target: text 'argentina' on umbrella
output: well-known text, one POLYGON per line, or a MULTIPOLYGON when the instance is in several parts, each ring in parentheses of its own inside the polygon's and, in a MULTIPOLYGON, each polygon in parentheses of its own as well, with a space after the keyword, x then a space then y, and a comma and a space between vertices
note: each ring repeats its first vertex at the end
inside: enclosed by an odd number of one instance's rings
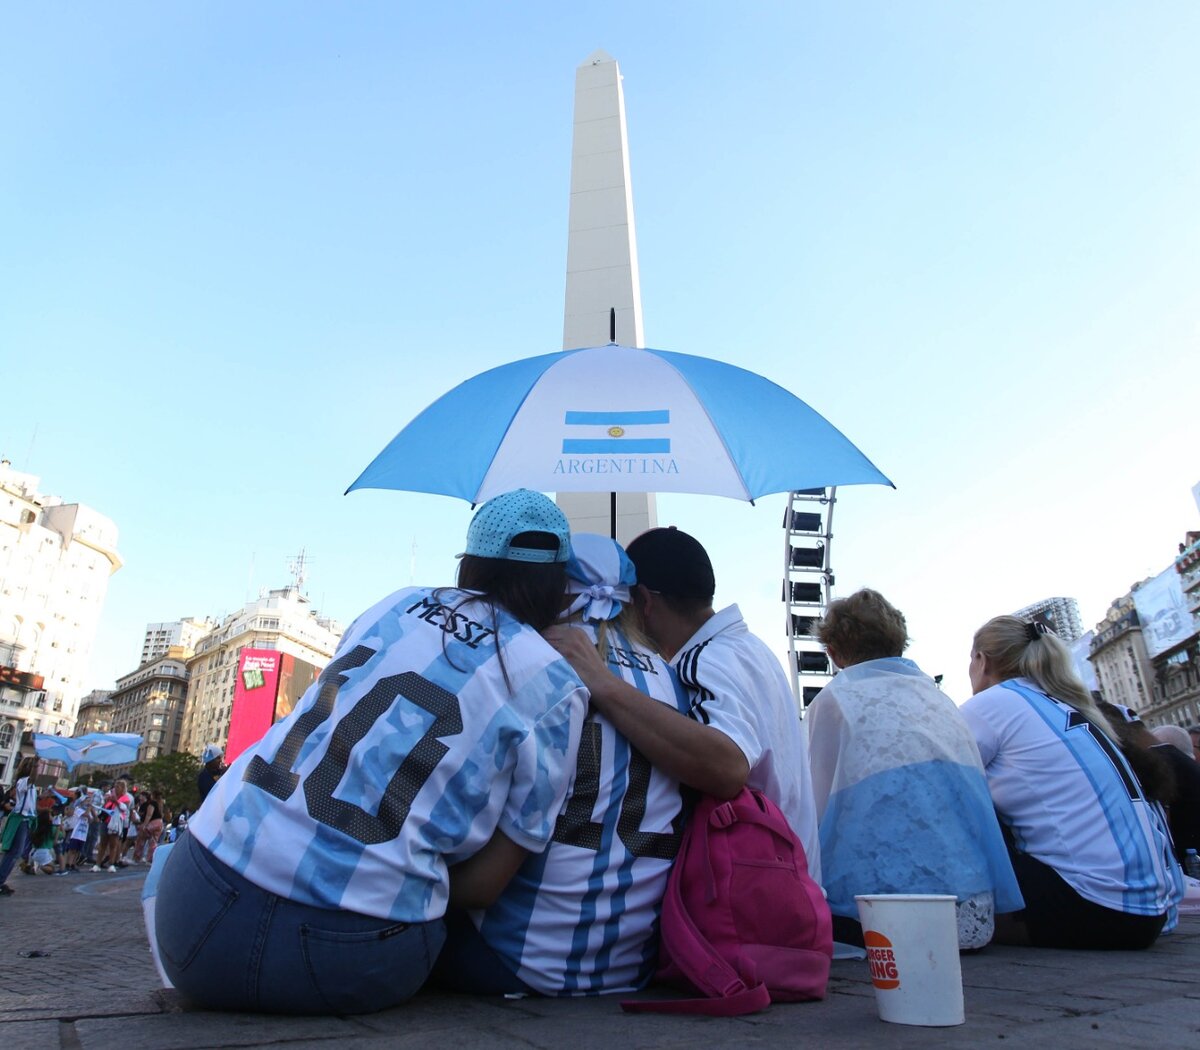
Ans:
POLYGON ((768 493, 856 484, 893 484, 845 436, 803 401, 763 376, 714 359, 613 344, 518 360, 475 375, 439 398, 399 432, 347 489, 377 488, 445 494, 476 504, 516 487, 545 492, 674 492, 725 496, 750 501, 768 493))

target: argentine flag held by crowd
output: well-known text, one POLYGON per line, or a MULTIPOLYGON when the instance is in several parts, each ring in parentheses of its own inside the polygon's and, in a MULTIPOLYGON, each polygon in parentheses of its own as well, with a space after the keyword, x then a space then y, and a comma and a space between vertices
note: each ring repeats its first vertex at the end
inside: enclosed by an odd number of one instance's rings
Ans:
POLYGON ((80 764, 109 765, 122 765, 135 763, 138 758, 138 751, 143 739, 140 734, 120 733, 93 733, 71 738, 35 733, 33 737, 36 752, 39 757, 48 761, 63 761, 70 771, 80 764))

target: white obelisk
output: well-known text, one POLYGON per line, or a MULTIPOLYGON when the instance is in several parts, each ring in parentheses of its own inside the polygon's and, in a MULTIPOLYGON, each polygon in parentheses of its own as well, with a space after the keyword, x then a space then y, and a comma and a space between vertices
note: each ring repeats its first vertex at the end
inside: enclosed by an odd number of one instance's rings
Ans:
MULTIPOLYGON (((574 112, 563 349, 603 345, 610 342, 610 312, 615 309, 615 342, 641 347, 644 340, 624 101, 618 62, 602 50, 597 50, 577 68, 574 112)), ((611 534, 611 494, 599 493, 558 493, 557 502, 569 519, 572 531, 611 534)), ((623 544, 657 523, 654 494, 622 493, 617 496, 617 537, 623 544)))

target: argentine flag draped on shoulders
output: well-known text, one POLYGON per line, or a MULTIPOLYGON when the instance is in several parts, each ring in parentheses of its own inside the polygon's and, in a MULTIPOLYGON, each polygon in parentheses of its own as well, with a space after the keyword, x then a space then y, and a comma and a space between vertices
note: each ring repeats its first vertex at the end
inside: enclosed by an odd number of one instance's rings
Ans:
POLYGON ((870 660, 841 670, 813 702, 807 718, 812 776, 819 821, 824 886, 833 914, 857 918, 856 893, 920 893, 953 894, 960 900, 991 891, 997 913, 1020 910, 1024 904, 1007 854, 975 742, 957 708, 911 660, 899 657, 870 660))

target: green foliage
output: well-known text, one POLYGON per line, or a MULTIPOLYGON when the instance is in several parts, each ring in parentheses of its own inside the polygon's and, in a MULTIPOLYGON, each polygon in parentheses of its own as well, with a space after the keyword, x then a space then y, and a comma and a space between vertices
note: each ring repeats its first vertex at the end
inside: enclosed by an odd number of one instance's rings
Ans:
POLYGON ((131 770, 132 779, 139 787, 152 788, 158 787, 162 789, 166 803, 175 814, 185 808, 194 811, 200 803, 197 785, 197 778, 201 767, 199 759, 195 755, 185 752, 176 752, 134 765, 131 770))

